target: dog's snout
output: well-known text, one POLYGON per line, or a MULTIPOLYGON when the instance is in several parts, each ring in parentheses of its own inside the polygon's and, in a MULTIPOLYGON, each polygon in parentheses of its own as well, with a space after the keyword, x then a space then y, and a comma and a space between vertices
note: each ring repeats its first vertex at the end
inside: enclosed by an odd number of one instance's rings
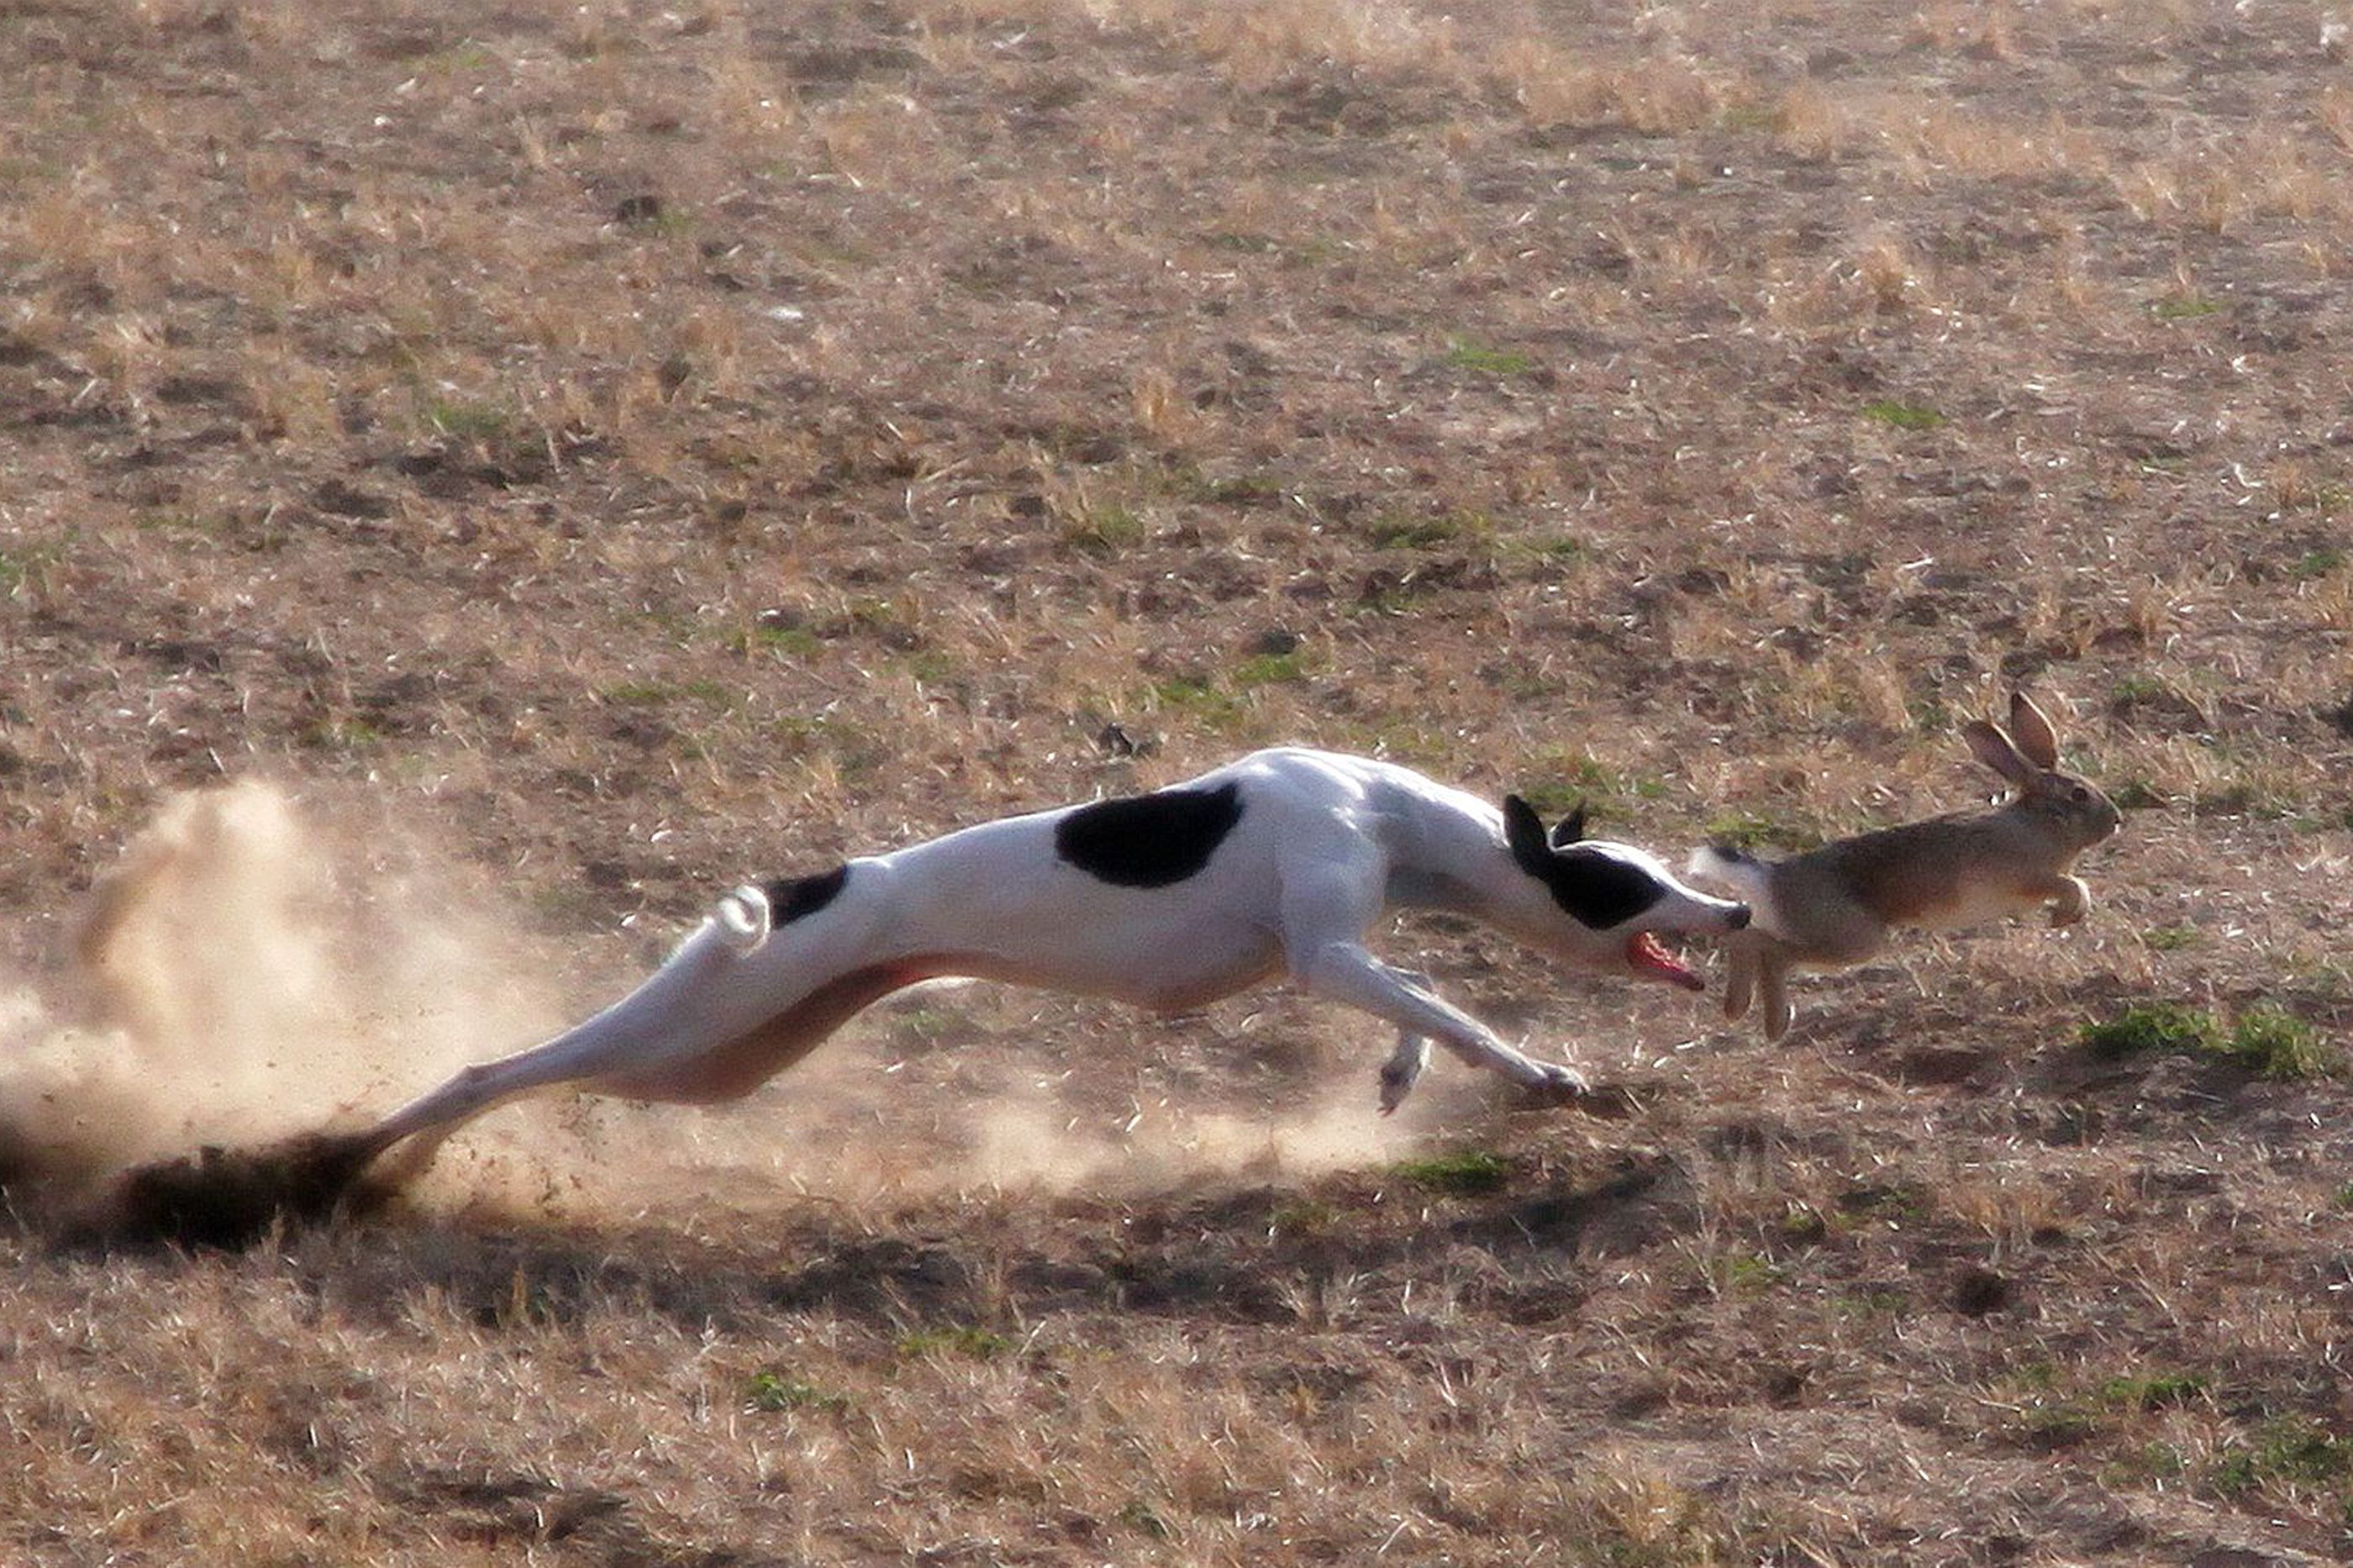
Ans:
POLYGON ((1730 909, 1725 918, 1726 930, 1730 931, 1737 931, 1745 929, 1751 923, 1752 910, 1747 904, 1736 904, 1730 909))

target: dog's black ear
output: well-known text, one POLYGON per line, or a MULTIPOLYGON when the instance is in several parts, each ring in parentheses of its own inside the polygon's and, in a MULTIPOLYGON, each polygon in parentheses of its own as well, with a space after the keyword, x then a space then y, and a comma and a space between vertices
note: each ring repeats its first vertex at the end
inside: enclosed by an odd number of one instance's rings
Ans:
POLYGON ((1535 809, 1518 795, 1507 795, 1503 803, 1506 843, 1517 865, 1532 874, 1541 876, 1551 861, 1551 850, 1540 818, 1535 809))
POLYGON ((1581 799, 1569 815, 1555 826, 1549 837, 1550 845, 1556 849, 1565 847, 1578 841, 1584 837, 1587 816, 1587 805, 1581 799))

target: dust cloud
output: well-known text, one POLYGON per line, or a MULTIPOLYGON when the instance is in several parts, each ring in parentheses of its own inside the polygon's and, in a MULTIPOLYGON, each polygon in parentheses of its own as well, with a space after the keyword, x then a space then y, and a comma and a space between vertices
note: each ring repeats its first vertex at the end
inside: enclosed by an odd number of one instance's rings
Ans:
MULTIPOLYGON (((209 1146, 251 1146, 361 1125, 465 1065, 523 1047, 620 993, 639 971, 577 984, 563 943, 528 935, 494 888, 370 805, 301 798, 276 783, 247 782, 171 798, 95 891, 73 955, 49 984, 0 984, 0 1185, 20 1208, 84 1197, 126 1172, 209 1146)), ((813 1058, 738 1104, 713 1108, 649 1106, 558 1091, 501 1109, 464 1130, 410 1185, 425 1203, 531 1208, 581 1217, 687 1206, 732 1208, 818 1198, 852 1203, 974 1190, 1121 1192, 1217 1174, 1302 1175, 1397 1158, 1414 1144, 1419 1118, 1372 1115, 1370 1072, 1341 1074, 1324 1098, 1258 1113, 1155 1100, 1116 1116, 1078 1108, 1060 1089, 1050 1062, 1017 1047, 953 1085, 909 1082, 860 1042, 859 1021, 813 1058)), ((1116 1008, 1092 1026, 1120 1030, 1116 1008)))
POLYGON ((380 824, 342 823, 272 783, 247 782, 171 798, 95 890, 64 972, 45 986, 26 982, 0 990, 0 1163, 13 1196, 29 1186, 70 1194, 125 1167, 201 1146, 269 1140, 378 1110, 470 1058, 491 1054, 545 1028, 555 1015, 552 988, 536 984, 498 921, 467 914, 448 868, 380 824))

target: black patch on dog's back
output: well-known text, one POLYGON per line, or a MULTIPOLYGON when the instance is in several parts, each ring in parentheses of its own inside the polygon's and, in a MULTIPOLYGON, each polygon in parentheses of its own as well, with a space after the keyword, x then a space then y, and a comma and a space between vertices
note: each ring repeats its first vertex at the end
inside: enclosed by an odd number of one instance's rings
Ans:
POLYGON ((1556 853, 1543 877, 1556 904, 1584 925, 1596 930, 1608 930, 1637 916, 1666 896, 1667 889, 1651 874, 1599 849, 1575 847, 1556 853))
POLYGON ((1211 788, 1175 788, 1134 797, 1107 800, 1072 810, 1056 826, 1055 845, 1058 855, 1070 865, 1109 884, 1134 888, 1156 888, 1176 884, 1200 872, 1242 816, 1238 783, 1229 783, 1211 788))
POLYGON ((780 927, 821 910, 837 897, 846 885, 849 869, 846 863, 828 872, 797 878, 779 879, 767 883, 763 889, 770 908, 771 925, 780 927))

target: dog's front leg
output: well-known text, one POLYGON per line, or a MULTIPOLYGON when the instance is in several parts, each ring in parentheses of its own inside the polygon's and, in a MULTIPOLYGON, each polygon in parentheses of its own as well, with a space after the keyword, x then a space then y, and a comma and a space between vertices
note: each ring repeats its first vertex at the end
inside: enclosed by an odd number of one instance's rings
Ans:
MULTIPOLYGON (((1511 1047, 1483 1025, 1353 942, 1331 942, 1290 959, 1293 977, 1308 990, 1396 1023, 1404 1037, 1390 1066, 1393 1069, 1405 1056, 1408 1038, 1424 1037, 1420 1053, 1427 1054, 1427 1039, 1435 1039, 1466 1062, 1501 1074, 1530 1089, 1581 1093, 1590 1089, 1583 1075, 1564 1065, 1538 1061, 1511 1047)), ((1384 1072, 1384 1100, 1388 1099, 1388 1071, 1384 1072)))

